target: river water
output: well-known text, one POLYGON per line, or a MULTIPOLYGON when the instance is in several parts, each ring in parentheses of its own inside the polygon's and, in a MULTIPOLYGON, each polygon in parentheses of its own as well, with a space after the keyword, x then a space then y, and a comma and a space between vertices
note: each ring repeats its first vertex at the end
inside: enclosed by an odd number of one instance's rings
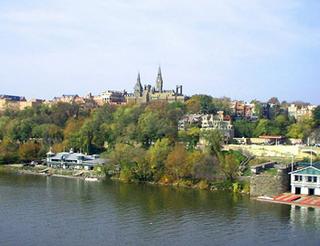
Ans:
POLYGON ((225 192, 213 192, 146 185, 125 184, 111 181, 97 182, 87 182, 82 180, 62 178, 26 175, 0 174, 0 246, 21 245, 25 246, 34 245, 182 245, 320 245, 320 209, 301 208, 284 205, 265 203, 251 200, 246 196, 235 195, 225 192))

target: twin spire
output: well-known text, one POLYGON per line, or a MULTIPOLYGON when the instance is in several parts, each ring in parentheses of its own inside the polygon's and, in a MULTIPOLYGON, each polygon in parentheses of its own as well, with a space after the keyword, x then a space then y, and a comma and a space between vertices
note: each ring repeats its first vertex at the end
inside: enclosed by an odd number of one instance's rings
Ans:
MULTIPOLYGON (((159 65, 158 72, 156 82, 155 90, 159 92, 163 92, 163 80, 162 75, 161 68, 159 65)), ((141 83, 141 79, 140 72, 138 74, 137 81, 134 88, 134 94, 136 97, 140 97, 142 96, 143 88, 141 83)))

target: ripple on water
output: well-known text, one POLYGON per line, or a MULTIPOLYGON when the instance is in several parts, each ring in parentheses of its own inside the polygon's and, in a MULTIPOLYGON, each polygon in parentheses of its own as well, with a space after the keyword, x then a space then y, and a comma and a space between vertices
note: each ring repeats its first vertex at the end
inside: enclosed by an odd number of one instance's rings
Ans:
POLYGON ((218 193, 188 190, 180 190, 163 187, 129 185, 109 182, 89 183, 79 180, 56 178, 16 176, 0 175, 0 235, 0 245, 130 245, 278 245, 294 245, 301 243, 308 245, 315 245, 319 242, 320 218, 320 210, 293 209, 289 206, 275 205, 253 202, 244 197, 235 197, 227 193, 218 193))

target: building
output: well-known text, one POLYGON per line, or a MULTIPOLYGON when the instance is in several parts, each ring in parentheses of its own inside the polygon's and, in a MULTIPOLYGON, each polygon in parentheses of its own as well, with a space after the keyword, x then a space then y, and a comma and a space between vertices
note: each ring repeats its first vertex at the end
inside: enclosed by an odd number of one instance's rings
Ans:
POLYGON ((155 86, 151 86, 150 84, 142 86, 140 73, 138 74, 137 81, 134 87, 134 92, 130 94, 130 93, 126 94, 126 98, 127 102, 142 103, 147 103, 153 101, 163 101, 171 103, 172 102, 178 102, 176 101, 184 102, 185 98, 182 92, 182 87, 181 85, 177 85, 175 90, 164 90, 163 87, 163 81, 162 74, 160 66, 159 68, 156 80, 155 86))
POLYGON ((190 127, 194 126, 195 127, 201 127, 202 114, 185 114, 182 119, 179 120, 178 125, 178 130, 185 130, 190 127))
POLYGON ((259 136, 259 139, 261 139, 263 144, 273 145, 284 144, 286 141, 286 137, 284 136, 274 136, 262 135, 264 136, 259 136))
POLYGON ((60 97, 54 97, 53 102, 54 103, 64 103, 75 104, 79 104, 84 103, 84 99, 76 94, 74 95, 65 95, 65 94, 60 97))
POLYGON ((320 163, 315 163, 314 165, 310 165, 305 167, 301 169, 299 169, 289 173, 290 174, 291 184, 291 193, 295 194, 314 195, 320 195, 320 163))
POLYGON ((26 98, 24 97, 8 95, 0 95, 0 111, 2 111, 7 110, 7 109, 16 111, 21 110, 23 110, 28 107, 33 107, 39 105, 43 103, 43 100, 37 99, 26 100, 26 98))
POLYGON ((256 120, 257 118, 255 110, 255 104, 251 103, 246 103, 242 101, 232 101, 230 105, 230 109, 233 116, 233 117, 243 119, 256 120))
POLYGON ((224 138, 225 142, 230 142, 234 137, 234 129, 230 119, 228 119, 223 115, 223 111, 219 111, 217 115, 208 114, 204 115, 202 115, 201 124, 201 129, 202 131, 211 130, 216 130, 220 131, 224 138))
POLYGON ((30 99, 32 100, 20 101, 19 104, 19 110, 23 110, 28 107, 33 107, 41 105, 44 101, 45 100, 37 99, 30 99))
POLYGON ((304 117, 311 118, 313 113, 313 110, 317 107, 314 105, 303 105, 291 104, 288 108, 288 113, 289 117, 293 117, 294 118, 298 121, 304 117))
POLYGON ((99 158, 99 155, 88 155, 80 153, 74 153, 72 149, 71 148, 70 152, 66 152, 54 153, 50 150, 47 154, 46 162, 48 167, 58 168, 69 169, 79 169, 92 170, 96 165, 100 165, 104 164, 107 160, 99 158))
POLYGON ((228 142, 234 138, 234 128, 232 124, 231 117, 228 115, 224 115, 224 111, 219 111, 218 110, 217 115, 209 114, 188 114, 183 117, 178 123, 178 130, 185 130, 191 127, 197 127, 201 129, 202 131, 209 130, 216 130, 220 131, 223 136, 224 136, 225 142, 228 142))
POLYGON ((97 105, 101 106, 105 104, 126 104, 126 98, 127 92, 125 91, 120 91, 108 90, 104 92, 100 94, 102 95, 96 96, 95 95, 94 100, 97 104, 97 105))

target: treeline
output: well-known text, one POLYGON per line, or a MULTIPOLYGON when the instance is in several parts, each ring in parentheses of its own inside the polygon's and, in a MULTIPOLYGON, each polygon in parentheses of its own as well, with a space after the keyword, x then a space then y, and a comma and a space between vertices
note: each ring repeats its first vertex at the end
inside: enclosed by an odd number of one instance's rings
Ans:
MULTIPOLYGON (((51 107, 44 105, 19 111, 4 111, 0 117, 0 163, 11 163, 44 158, 51 146, 54 152, 67 151, 71 148, 84 153, 99 153, 111 160, 107 172, 111 175, 127 180, 151 181, 160 182, 172 182, 176 180, 186 180, 192 182, 203 180, 211 180, 218 177, 234 180, 239 174, 239 165, 245 158, 237 152, 225 152, 221 150, 222 137, 218 131, 211 131, 204 133, 198 128, 192 126, 184 131, 178 131, 178 120, 187 113, 215 113, 221 110, 230 115, 230 99, 226 98, 218 99, 203 95, 197 95, 192 97, 184 103, 177 103, 153 102, 148 104, 108 105, 94 109, 83 108, 74 104, 59 103, 51 107), (206 144, 207 148, 203 149, 196 148, 201 138, 206 144)), ((303 138, 309 135, 318 128, 320 120, 319 108, 316 108, 313 119, 306 119, 300 122, 289 119, 286 113, 281 110, 274 112, 270 118, 266 119, 261 116, 256 122, 235 118, 233 122, 237 136, 251 137, 265 134, 276 135, 284 135, 303 138)))
POLYGON ((76 105, 61 103, 51 107, 44 105, 15 112, 9 111, 3 112, 0 118, 0 163, 10 163, 44 158, 47 152, 51 147, 55 152, 68 151, 71 147, 76 151, 80 151, 88 153, 100 153, 109 159, 108 173, 125 180, 154 181, 170 182, 180 179, 194 180, 201 179, 211 179, 215 176, 222 176, 232 180, 237 176, 238 168, 243 157, 237 153, 221 151, 222 138, 219 132, 212 132, 203 137, 207 140, 209 148, 201 150, 195 148, 201 136, 200 131, 196 131, 193 135, 189 136, 178 132, 178 121, 185 114, 191 110, 189 104, 177 103, 154 102, 149 104, 116 106, 108 105, 92 110, 82 108, 76 105))

